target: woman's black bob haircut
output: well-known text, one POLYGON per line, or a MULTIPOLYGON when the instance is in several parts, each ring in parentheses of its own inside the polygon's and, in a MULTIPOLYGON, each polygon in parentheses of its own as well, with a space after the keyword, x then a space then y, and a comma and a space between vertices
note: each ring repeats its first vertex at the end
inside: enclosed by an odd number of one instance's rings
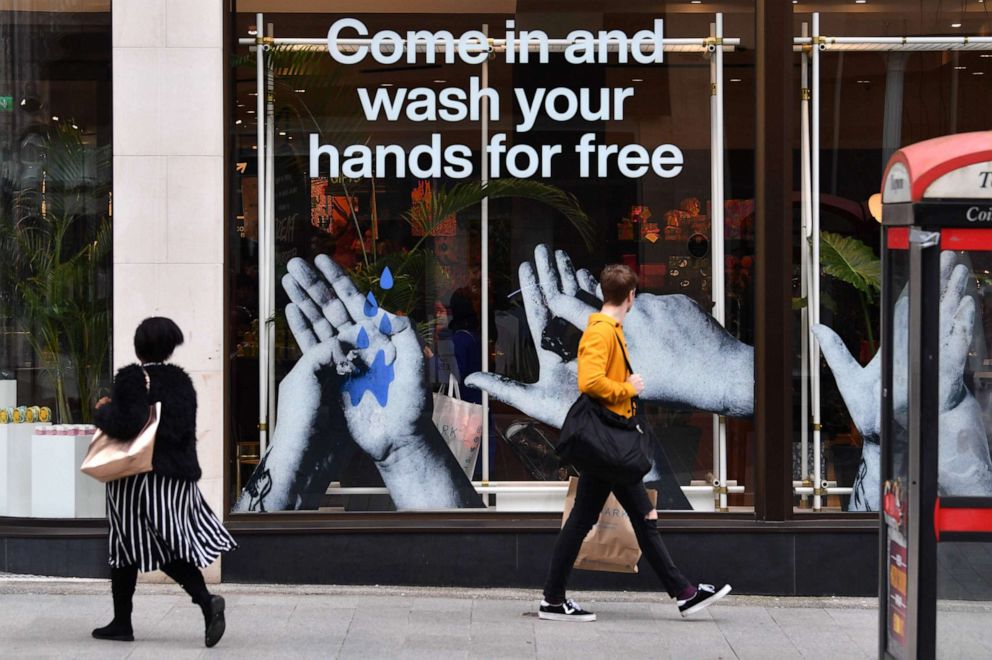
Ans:
POLYGON ((134 343, 136 355, 142 363, 165 361, 172 355, 176 347, 184 343, 184 336, 181 330, 175 322, 168 318, 162 317, 150 317, 141 322, 135 332, 134 343))

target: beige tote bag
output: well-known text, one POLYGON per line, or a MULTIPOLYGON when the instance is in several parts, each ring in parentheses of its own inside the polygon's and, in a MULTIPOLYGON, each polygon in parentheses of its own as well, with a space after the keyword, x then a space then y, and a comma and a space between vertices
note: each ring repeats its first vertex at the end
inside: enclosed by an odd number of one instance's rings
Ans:
MULTIPOLYGON (((149 416, 145 425, 135 438, 122 440, 111 437, 98 429, 93 438, 80 468, 82 472, 102 482, 107 482, 138 474, 152 471, 155 440, 161 417, 161 401, 149 406, 149 416)), ((146 389, 150 390, 150 382, 147 372, 145 372, 146 389)))

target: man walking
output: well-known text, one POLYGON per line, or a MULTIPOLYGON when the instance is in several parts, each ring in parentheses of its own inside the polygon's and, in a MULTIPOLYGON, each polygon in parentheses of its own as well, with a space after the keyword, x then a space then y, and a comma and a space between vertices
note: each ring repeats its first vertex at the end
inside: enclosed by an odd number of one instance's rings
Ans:
MULTIPOLYGON (((569 621, 595 621, 596 615, 583 609, 566 595, 566 583, 584 539, 597 520, 611 491, 628 514, 643 554, 659 577, 670 597, 674 598, 683 617, 702 610, 728 594, 732 588, 727 584, 718 590, 707 584, 692 585, 674 564, 657 530, 657 513, 642 482, 629 485, 611 483, 589 474, 580 474, 574 506, 557 539, 544 589, 544 599, 540 604, 539 617, 543 619, 569 621)), ((640 375, 627 372, 627 349, 621 323, 634 304, 638 276, 626 265, 612 264, 603 269, 600 282, 604 302, 600 312, 589 316, 587 327, 580 341, 578 359, 578 389, 613 412, 629 418, 635 414, 634 397, 642 392, 645 383, 640 375)))

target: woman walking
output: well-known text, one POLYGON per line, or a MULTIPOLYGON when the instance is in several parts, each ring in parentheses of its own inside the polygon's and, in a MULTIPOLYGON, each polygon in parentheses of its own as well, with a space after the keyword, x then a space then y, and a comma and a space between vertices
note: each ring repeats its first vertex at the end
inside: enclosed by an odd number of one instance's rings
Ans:
POLYGON ((204 613, 206 647, 218 644, 225 630, 224 598, 209 593, 200 569, 209 565, 223 553, 236 548, 236 543, 203 499, 196 482, 202 477, 196 451, 196 426, 197 396, 190 378, 180 367, 165 363, 184 339, 181 329, 169 318, 155 317, 144 320, 135 331, 134 347, 141 364, 124 367, 117 373, 110 398, 105 397, 96 404, 95 425, 113 438, 135 438, 145 426, 151 405, 161 401, 161 417, 155 440, 152 471, 107 482, 107 511, 109 523, 109 560, 111 571, 114 617, 109 625, 94 630, 92 636, 99 639, 133 642, 132 603, 138 572, 161 570, 180 585, 204 613))

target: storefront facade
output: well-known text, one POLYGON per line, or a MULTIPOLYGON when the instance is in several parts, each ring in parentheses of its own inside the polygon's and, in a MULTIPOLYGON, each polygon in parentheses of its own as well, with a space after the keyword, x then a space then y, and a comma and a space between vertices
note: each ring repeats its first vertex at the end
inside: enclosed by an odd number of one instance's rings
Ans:
MULTIPOLYGON (((890 3, 640 2, 619 9, 603 3, 183 2, 23 3, 4 13, 10 111, 0 114, 5 164, 3 202, 12 270, 4 283, 5 375, 14 393, 3 407, 51 407, 53 422, 81 426, 115 367, 134 361, 129 337, 142 317, 170 315, 187 333, 177 359, 197 385, 201 488, 242 545, 213 570, 224 581, 536 586, 559 526, 570 474, 554 457, 558 428, 575 395, 575 351, 586 316, 597 308, 596 275, 606 263, 628 263, 640 276, 638 301, 625 327, 634 367, 647 377, 643 410, 659 441, 647 482, 656 490, 671 552, 686 571, 749 593, 872 595, 877 589, 878 428, 862 411, 877 393, 869 378, 878 340, 879 236, 874 200, 888 156, 902 145, 948 133, 989 129, 990 21, 980 2, 955 12, 890 3), (52 282, 24 236, 57 220, 72 223, 68 250, 88 263, 87 307, 44 314, 25 282, 52 282), (84 207, 56 203, 57 185, 74 176, 86 182, 84 207), (78 334, 103 337, 113 353, 72 354, 78 334), (107 321, 53 333, 59 314, 107 321), (79 155, 85 174, 55 167, 64 153, 79 155), (910 38, 941 37, 909 50, 910 38)), ((53 505, 51 457, 70 453, 36 420, 3 426, 8 475, 26 465, 32 479, 9 487, 0 532, 7 572, 103 575, 105 543, 91 484, 76 487, 70 505, 53 505)), ((582 572, 576 587, 653 588, 639 576, 582 572)), ((967 373, 979 373, 986 349, 980 337, 967 373)), ((970 376, 971 390, 983 402, 980 380, 970 376)))

